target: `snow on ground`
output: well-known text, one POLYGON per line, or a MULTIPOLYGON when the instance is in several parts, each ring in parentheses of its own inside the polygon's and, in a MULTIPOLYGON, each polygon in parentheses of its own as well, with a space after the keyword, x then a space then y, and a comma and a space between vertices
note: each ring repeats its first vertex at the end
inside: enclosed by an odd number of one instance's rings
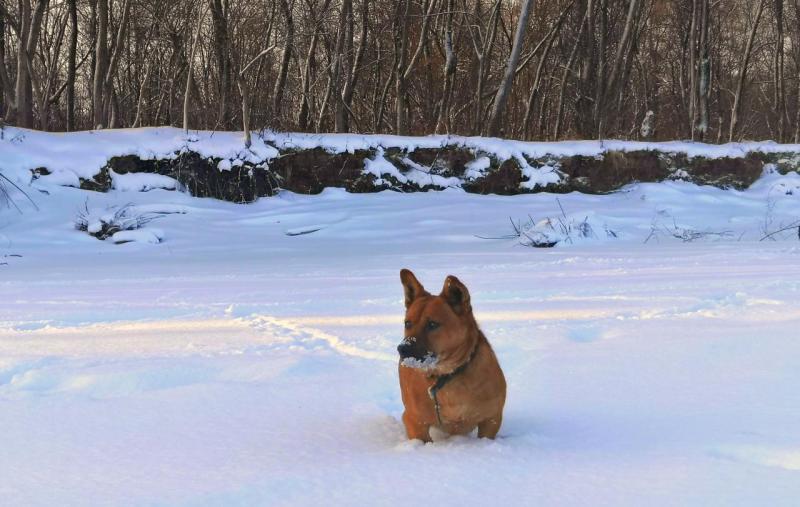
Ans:
POLYGON ((0 324, 0 497, 6 505, 621 505, 797 505, 800 500, 800 343, 797 339, 800 247, 795 229, 761 243, 760 237, 800 218, 799 176, 768 174, 748 191, 727 191, 680 182, 635 185, 608 196, 535 194, 508 197, 471 195, 455 189, 415 194, 384 193, 353 195, 332 188, 315 197, 286 193, 243 206, 159 189, 101 194, 36 182, 32 194, 42 211, 0 209, 0 324), (504 423, 497 441, 450 437, 428 445, 406 441, 403 433, 395 347, 402 338, 402 295, 398 271, 410 267, 431 291, 437 291, 447 274, 457 274, 469 287, 478 319, 496 350, 509 383, 504 423), (73 219, 84 209, 101 215, 128 205, 158 217, 139 231, 157 230, 163 242, 112 244, 74 229, 73 219), (516 223, 591 223, 593 234, 547 249, 525 248, 518 239, 478 239, 510 234, 510 217, 516 223), (702 236, 687 242, 675 237, 690 231, 702 236))

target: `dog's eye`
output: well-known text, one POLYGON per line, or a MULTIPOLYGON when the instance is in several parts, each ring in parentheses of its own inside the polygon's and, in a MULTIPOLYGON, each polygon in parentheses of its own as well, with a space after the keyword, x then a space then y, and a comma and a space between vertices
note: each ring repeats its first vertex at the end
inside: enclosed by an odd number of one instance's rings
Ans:
POLYGON ((412 322, 408 320, 406 320, 404 324, 406 329, 410 329, 412 326, 412 322))
POLYGON ((432 331, 438 328, 439 328, 440 324, 437 322, 430 320, 432 321, 428 321, 427 325, 427 329, 432 331))

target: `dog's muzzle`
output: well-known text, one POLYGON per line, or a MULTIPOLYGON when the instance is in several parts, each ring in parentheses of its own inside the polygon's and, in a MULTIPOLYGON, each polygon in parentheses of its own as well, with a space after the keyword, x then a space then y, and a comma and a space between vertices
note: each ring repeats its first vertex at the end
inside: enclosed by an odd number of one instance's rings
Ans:
POLYGON ((421 359, 430 353, 420 347, 418 341, 413 337, 407 337, 398 345, 397 349, 401 359, 412 358, 421 359))
POLYGON ((405 340, 399 344, 397 348, 399 354, 401 358, 406 358, 414 356, 415 348, 415 344, 411 343, 405 340))

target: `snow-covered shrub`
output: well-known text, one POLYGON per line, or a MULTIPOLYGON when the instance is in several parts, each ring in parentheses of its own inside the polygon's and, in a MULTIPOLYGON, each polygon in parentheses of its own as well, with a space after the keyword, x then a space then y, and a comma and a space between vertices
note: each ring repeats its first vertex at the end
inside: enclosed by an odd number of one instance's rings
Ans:
MULTIPOLYGON (((600 239, 591 223, 587 215, 582 219, 577 219, 573 217, 559 216, 557 217, 548 217, 538 221, 531 219, 518 227, 520 242, 523 246, 538 248, 546 248, 553 247, 560 243, 567 244, 572 244, 576 241, 586 239, 600 239)), ((606 237, 617 237, 616 232, 604 226, 606 237)))
POLYGON ((580 216, 568 216, 561 205, 561 201, 557 200, 561 213, 559 215, 538 220, 529 215, 527 220, 519 220, 515 222, 510 218, 512 233, 498 238, 490 238, 482 237, 482 239, 517 239, 522 246, 537 248, 550 248, 560 244, 572 244, 584 240, 596 240, 604 237, 608 239, 618 238, 619 234, 604 223, 600 223, 592 214, 580 216))
POLYGON ((114 243, 118 244, 136 241, 154 243, 161 243, 164 234, 158 229, 144 229, 144 226, 166 214, 175 213, 175 211, 155 212, 143 212, 137 209, 132 203, 119 207, 110 207, 100 214, 90 211, 87 204, 79 211, 75 221, 75 228, 101 240, 111 239, 114 243))

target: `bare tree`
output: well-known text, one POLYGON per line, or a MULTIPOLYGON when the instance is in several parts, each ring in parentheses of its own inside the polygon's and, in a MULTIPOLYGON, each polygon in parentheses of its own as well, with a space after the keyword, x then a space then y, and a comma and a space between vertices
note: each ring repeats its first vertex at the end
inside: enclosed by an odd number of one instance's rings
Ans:
POLYGON ((398 23, 399 27, 396 31, 395 51, 397 52, 395 77, 396 107, 396 133, 400 135, 406 134, 408 130, 408 105, 407 100, 408 82, 427 42, 428 29, 434 8, 438 0, 423 0, 423 14, 418 41, 414 52, 409 60, 407 56, 411 0, 398 1, 398 8, 401 12, 398 17, 398 23))
POLYGON ((776 29, 773 57, 774 86, 773 91, 773 110, 778 125, 777 132, 777 137, 780 142, 784 141, 786 136, 785 130, 787 121, 785 94, 784 53, 785 40, 784 29, 784 0, 774 0, 775 31, 776 29))
POLYGON ((800 137, 800 0, 761 0, 371 0, 0 0, 0 115, 13 125, 58 130, 114 126, 169 125, 208 129, 239 128, 245 124, 287 130, 426 134, 432 131, 474 135, 489 132, 528 139, 638 137, 646 117, 648 135, 658 139, 687 137, 714 142, 743 137, 785 139, 800 137), (253 61, 266 47, 277 49, 253 61), (211 15, 198 18, 204 7, 211 15))
POLYGON ((455 0, 448 0, 444 6, 445 10, 445 19, 444 40, 443 45, 445 52, 445 59, 443 67, 443 81, 442 94, 439 103, 438 115, 436 123, 435 132, 439 132, 443 130, 449 133, 450 129, 450 106, 453 90, 454 77, 456 73, 457 57, 454 49, 453 36, 453 31, 455 0))
MULTIPOLYGON (((530 58, 539 53, 542 46, 545 46, 540 57, 539 57, 533 84, 526 105, 524 118, 522 122, 522 126, 523 138, 528 138, 529 126, 532 114, 536 106, 536 102, 541 92, 541 86, 543 75, 544 67, 554 43, 558 35, 563 22, 571 9, 575 5, 575 0, 569 2, 557 19, 545 37, 531 54, 530 58)), ((521 71, 518 66, 517 74, 521 71)))
MULTIPOLYGON (((482 130, 484 91, 484 85, 490 65, 489 60, 494 43, 500 18, 501 0, 495 0, 491 8, 485 26, 467 24, 473 48, 477 62, 475 76, 476 83, 473 101, 467 105, 473 107, 473 113, 470 133, 477 134, 482 130)), ((478 23, 483 16, 482 5, 482 0, 477 0, 475 4, 474 19, 478 23)))
POLYGON ((217 123, 223 126, 227 125, 229 103, 231 92, 231 65, 228 20, 228 16, 230 9, 228 0, 208 0, 212 18, 214 39, 213 48, 217 66, 219 107, 217 123))
POLYGON ((283 46, 281 62, 274 88, 273 95, 273 111, 276 116, 280 116, 282 110, 282 106, 290 59, 294 42, 294 19, 291 7, 288 0, 280 0, 280 5, 286 25, 285 32, 285 38, 283 46))
POLYGON ((751 25, 747 41, 742 54, 733 105, 731 111, 731 116, 728 142, 732 142, 737 131, 739 116, 744 88, 756 34, 765 6, 765 0, 758 0, 755 16, 751 25))
MULTIPOLYGON (((5 20, 16 34, 18 38, 16 60, 16 80, 13 92, 7 94, 7 98, 13 95, 13 99, 9 101, 9 107, 19 126, 30 128, 34 126, 33 95, 33 87, 36 83, 33 69, 34 63, 33 59, 39 39, 44 13, 49 4, 48 0, 38 0, 33 7, 28 0, 23 0, 18 3, 18 10, 15 17, 6 7, 4 3, 0 5, 0 9, 5 20)), ((9 92, 11 87, 7 74, 3 79, 4 87, 9 92)))
POLYGON ((193 78, 193 64, 195 60, 195 57, 202 26, 208 7, 206 7, 199 15, 197 21, 196 29, 188 62, 188 66, 183 106, 183 130, 187 136, 189 132, 189 117, 190 97, 191 85, 193 78))
POLYGON ((534 0, 524 0, 521 5, 521 10, 510 55, 506 66, 506 70, 494 100, 492 111, 489 119, 487 131, 489 136, 497 136, 500 132, 500 125, 514 78, 516 69, 519 62, 520 56, 524 42, 528 23, 528 19, 533 8, 534 0))
POLYGON ((349 119, 352 114, 352 102, 358 78, 362 69, 362 65, 368 42, 368 28, 369 0, 362 0, 361 13, 361 28, 358 49, 354 54, 354 28, 352 0, 343 0, 343 13, 347 12, 345 18, 346 26, 339 28, 344 28, 346 34, 344 48, 345 55, 344 62, 348 64, 342 69, 344 81, 341 97, 336 108, 335 125, 336 132, 346 132, 350 130, 349 119))

